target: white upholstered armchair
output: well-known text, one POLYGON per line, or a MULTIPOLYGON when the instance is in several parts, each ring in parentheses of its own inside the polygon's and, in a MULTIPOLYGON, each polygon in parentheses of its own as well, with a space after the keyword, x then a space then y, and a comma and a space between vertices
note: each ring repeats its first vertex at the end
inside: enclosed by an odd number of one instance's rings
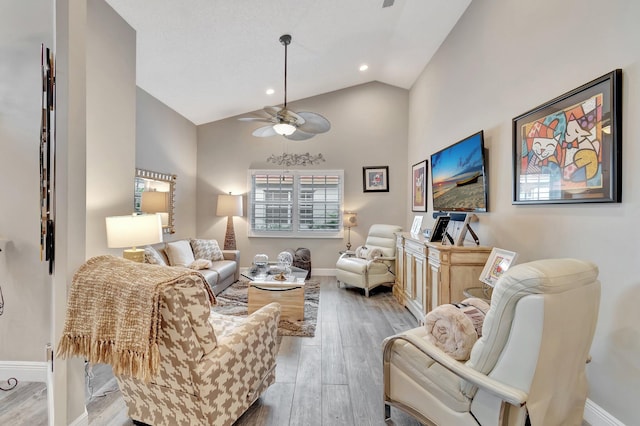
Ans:
POLYGON ((358 247, 355 252, 348 252, 341 255, 336 264, 336 276, 339 287, 341 283, 365 289, 365 295, 369 297, 369 290, 382 284, 395 281, 395 274, 396 238, 395 233, 401 232, 403 228, 393 225, 375 224, 371 226, 364 246, 358 247))
POLYGON ((597 321, 600 293, 597 267, 589 262, 573 259, 548 259, 514 266, 499 279, 493 292, 490 308, 484 321, 482 337, 476 342, 466 363, 456 361, 427 341, 425 327, 419 327, 386 339, 384 343, 383 363, 385 416, 390 417, 390 406, 398 407, 427 424, 452 426, 459 425, 524 425, 528 416, 532 425, 581 425, 588 387, 585 369, 597 321))

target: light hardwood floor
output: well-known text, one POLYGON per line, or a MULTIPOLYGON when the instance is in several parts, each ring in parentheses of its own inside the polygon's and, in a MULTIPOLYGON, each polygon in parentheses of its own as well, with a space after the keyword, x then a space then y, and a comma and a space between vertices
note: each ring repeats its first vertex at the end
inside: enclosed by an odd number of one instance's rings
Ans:
MULTIPOLYGON (((275 384, 236 422, 236 426, 289 425, 384 425, 382 395, 382 341, 385 337, 418 325, 412 315, 395 301, 389 287, 379 287, 371 292, 371 297, 365 298, 362 290, 353 288, 337 288, 335 277, 313 277, 321 282, 320 303, 315 337, 283 337, 280 346, 275 384)), ((120 426, 133 424, 126 414, 126 408, 108 365, 97 365, 91 371, 91 390, 87 405, 90 425, 120 426)), ((17 389, 10 392, 0 392, 0 424, 25 425, 47 425, 46 390, 43 384, 20 383, 17 389)), ((392 409, 393 425, 419 426, 418 422, 396 409, 392 409)))

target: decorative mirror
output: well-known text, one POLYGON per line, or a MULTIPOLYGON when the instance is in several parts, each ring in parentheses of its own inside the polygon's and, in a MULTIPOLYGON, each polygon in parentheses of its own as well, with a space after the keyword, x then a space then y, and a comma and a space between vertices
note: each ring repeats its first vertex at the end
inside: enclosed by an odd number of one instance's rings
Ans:
POLYGON ((136 169, 134 188, 134 211, 140 213, 156 213, 162 215, 163 232, 171 234, 175 233, 174 222, 174 203, 176 175, 156 172, 140 169, 136 169))

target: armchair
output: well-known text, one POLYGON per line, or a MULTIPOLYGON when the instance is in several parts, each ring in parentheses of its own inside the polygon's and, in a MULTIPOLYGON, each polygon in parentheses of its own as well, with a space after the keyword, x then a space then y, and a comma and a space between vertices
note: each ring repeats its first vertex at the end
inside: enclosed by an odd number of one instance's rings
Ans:
POLYGON ((342 283, 364 289, 367 298, 370 290, 382 284, 395 281, 395 276, 393 272, 395 270, 396 242, 395 233, 401 232, 403 228, 393 225, 375 224, 370 227, 365 246, 370 253, 374 251, 382 254, 371 258, 364 258, 356 257, 353 252, 346 252, 341 255, 336 264, 336 276, 339 287, 342 283))
POLYGON ((385 339, 383 343, 383 364, 385 417, 390 418, 390 406, 398 407, 428 425, 525 425, 528 416, 531 425, 581 425, 588 387, 585 369, 597 321, 600 293, 597 266, 589 262, 573 259, 547 259, 514 266, 499 279, 494 289, 490 308, 484 321, 482 337, 476 342, 466 363, 456 361, 426 340, 426 327, 418 327, 385 339))
POLYGON ((133 262, 111 256, 101 256, 88 260, 74 275, 69 298, 64 332, 58 347, 58 356, 82 356, 90 362, 111 364, 130 416, 136 424, 163 425, 207 425, 228 426, 237 420, 275 380, 275 370, 278 347, 277 330, 281 306, 273 302, 245 318, 212 313, 210 307, 215 298, 203 276, 194 270, 133 262))

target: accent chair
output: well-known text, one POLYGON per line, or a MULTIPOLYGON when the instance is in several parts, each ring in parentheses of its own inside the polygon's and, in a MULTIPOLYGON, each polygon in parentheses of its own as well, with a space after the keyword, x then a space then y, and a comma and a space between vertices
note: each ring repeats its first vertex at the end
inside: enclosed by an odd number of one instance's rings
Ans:
POLYGON ((355 252, 346 252, 341 255, 336 264, 336 276, 339 287, 341 283, 364 289, 365 294, 368 298, 370 290, 384 283, 391 283, 395 281, 396 240, 396 234, 402 231, 401 227, 395 225, 375 224, 370 227, 364 246, 357 247, 355 252), (362 255, 358 257, 361 252, 373 254, 373 256, 362 255))
POLYGON ((513 266, 497 281, 482 329, 482 336, 474 345, 467 363, 455 360, 427 340, 425 327, 421 326, 385 339, 383 346, 383 364, 385 417, 389 419, 393 405, 429 425, 526 425, 581 425, 588 387, 585 370, 597 321, 600 296, 597 266, 590 262, 574 259, 546 259, 513 266))

